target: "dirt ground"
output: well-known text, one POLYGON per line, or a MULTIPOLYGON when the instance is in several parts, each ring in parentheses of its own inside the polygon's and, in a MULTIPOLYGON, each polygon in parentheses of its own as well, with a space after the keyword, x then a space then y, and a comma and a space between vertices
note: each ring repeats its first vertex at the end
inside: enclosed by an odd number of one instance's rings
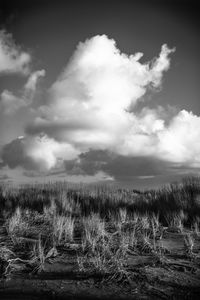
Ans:
MULTIPOLYGON (((5 227, 1 223, 0 232, 0 272, 1 276, 0 283, 0 299, 23 299, 31 300, 44 299, 113 299, 195 299, 200 299, 200 240, 195 240, 194 250, 194 256, 189 256, 185 254, 183 236, 179 233, 166 230, 161 241, 157 241, 167 250, 165 254, 158 257, 151 254, 137 255, 130 253, 127 259, 127 270, 130 276, 128 280, 122 280, 122 278, 114 278, 111 274, 103 275, 92 272, 80 272, 77 261, 76 251, 80 245, 77 241, 57 249, 57 255, 45 260, 42 270, 33 274, 30 262, 24 258, 25 254, 23 253, 23 260, 21 253, 27 248, 22 246, 14 252, 12 242, 6 233, 5 227)), ((23 244, 35 242, 33 240, 25 238, 23 244)))

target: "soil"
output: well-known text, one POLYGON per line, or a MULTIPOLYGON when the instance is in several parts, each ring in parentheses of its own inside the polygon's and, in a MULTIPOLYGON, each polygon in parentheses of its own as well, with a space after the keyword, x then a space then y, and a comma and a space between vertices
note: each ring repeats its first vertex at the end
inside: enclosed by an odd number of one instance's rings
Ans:
POLYGON ((26 257, 26 252, 27 244, 37 243, 37 239, 29 237, 21 237, 22 241, 20 249, 13 248, 13 242, 7 234, 3 221, 0 228, 0 299, 18 299, 22 300, 51 299, 106 299, 168 299, 200 299, 200 239, 196 237, 194 246, 193 255, 187 255, 184 246, 183 234, 166 230, 162 239, 157 241, 157 244, 162 243, 165 254, 159 257, 149 253, 141 255, 130 253, 127 260, 127 269, 130 275, 130 280, 125 282, 119 278, 113 278, 111 274, 103 275, 92 272, 80 272, 77 262, 76 252, 80 245, 77 241, 72 244, 66 244, 65 247, 58 247, 56 255, 50 257, 45 261, 42 269, 38 272, 34 272, 31 264, 26 257))

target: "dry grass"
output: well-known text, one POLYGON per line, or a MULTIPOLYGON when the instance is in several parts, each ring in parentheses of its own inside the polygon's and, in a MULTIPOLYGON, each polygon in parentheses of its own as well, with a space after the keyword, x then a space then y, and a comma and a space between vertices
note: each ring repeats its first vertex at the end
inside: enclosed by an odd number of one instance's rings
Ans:
POLYGON ((184 235, 184 243, 186 254, 190 255, 188 256, 193 256, 194 240, 194 239, 191 234, 192 233, 187 233, 185 234, 184 235))
POLYGON ((83 228, 82 247, 84 249, 88 247, 92 249, 93 252, 99 240, 100 239, 104 239, 106 234, 105 229, 105 222, 100 218, 99 214, 94 214, 94 213, 89 216, 82 219, 83 228))
POLYGON ((196 219, 194 221, 192 225, 192 229, 194 232, 197 238, 199 238, 200 236, 200 217, 196 217, 196 219))
POLYGON ((24 219, 22 209, 21 211, 20 207, 17 207, 16 211, 14 213, 8 221, 7 226, 8 233, 9 233, 14 243, 17 243, 17 240, 16 235, 22 235, 28 231, 29 226, 28 222, 24 219))
POLYGON ((80 214, 81 208, 80 203, 74 201, 73 197, 67 196, 67 195, 66 191, 62 191, 60 195, 59 194, 59 199, 58 199, 62 213, 75 214, 75 215, 80 214))
POLYGON ((183 232, 184 222, 185 221, 187 220, 187 216, 183 211, 183 210, 178 211, 180 212, 174 212, 166 214, 166 220, 169 228, 177 230, 176 229, 180 232, 183 232))
MULTIPOLYGON (((90 230, 91 228, 86 222, 86 233, 89 229, 90 234, 85 236, 85 238, 90 238, 86 241, 92 246, 85 253, 86 247, 83 248, 83 253, 77 256, 77 260, 80 271, 88 272, 88 270, 102 275, 111 274, 118 280, 124 277, 128 280, 129 274, 126 267, 127 261, 127 256, 128 248, 130 243, 130 239, 129 235, 122 234, 122 235, 114 233, 113 234, 106 232, 102 221, 99 221, 98 225, 93 233, 92 235, 90 230)), ((97 216, 93 216, 94 219, 98 218, 97 216)))
POLYGON ((162 239, 165 226, 183 235, 186 255, 193 255, 195 238, 200 238, 200 210, 198 198, 200 191, 199 179, 185 180, 181 185, 172 185, 157 191, 148 191, 141 193, 134 191, 111 189, 103 187, 65 186, 61 184, 43 185, 22 187, 17 190, 13 189, 0 188, 0 205, 2 216, 7 217, 6 226, 8 233, 15 245, 18 237, 30 235, 38 241, 31 247, 31 257, 36 263, 38 270, 43 270, 46 259, 57 253, 57 249, 75 244, 75 232, 79 234, 80 249, 77 253, 77 260, 80 271, 86 271, 90 269, 98 273, 105 274, 111 273, 118 278, 125 277, 128 281, 129 275, 127 268, 127 255, 141 255, 146 254, 161 255, 162 250, 161 243, 162 239), (193 233, 186 233, 188 228, 192 228, 193 233))
POLYGON ((74 218, 73 218, 70 216, 55 215, 53 219, 53 240, 55 245, 65 244, 63 243, 68 242, 69 242, 73 241, 74 225, 74 218))
POLYGON ((50 206, 46 207, 48 206, 44 206, 43 208, 43 212, 44 218, 47 218, 45 219, 50 220, 56 215, 57 211, 57 207, 55 201, 56 200, 52 197, 51 196, 50 202, 50 206))
POLYGON ((32 261, 34 262, 35 266, 34 271, 35 271, 39 272, 44 270, 44 266, 46 258, 46 254, 45 243, 42 242, 41 236, 39 236, 38 242, 34 244, 33 245, 30 255, 32 261))

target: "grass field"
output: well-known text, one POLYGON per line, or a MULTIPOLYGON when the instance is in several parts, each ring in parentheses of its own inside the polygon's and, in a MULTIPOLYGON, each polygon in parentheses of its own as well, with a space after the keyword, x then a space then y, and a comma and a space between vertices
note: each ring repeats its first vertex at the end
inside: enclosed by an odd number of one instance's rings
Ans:
POLYGON ((146 299, 196 299, 200 293, 200 178, 190 177, 183 180, 181 184, 172 184, 159 190, 139 191, 113 188, 105 186, 83 185, 75 185, 64 183, 54 183, 42 185, 24 186, 16 188, 0 186, 0 281, 0 294, 7 299, 36 299, 41 296, 46 299, 68 298, 66 299, 95 298, 146 299))

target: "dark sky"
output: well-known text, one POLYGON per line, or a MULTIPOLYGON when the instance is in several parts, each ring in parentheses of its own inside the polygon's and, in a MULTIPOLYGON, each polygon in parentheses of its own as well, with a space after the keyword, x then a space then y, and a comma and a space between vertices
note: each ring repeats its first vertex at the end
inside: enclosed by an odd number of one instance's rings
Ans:
MULTIPOLYGON (((106 35, 116 41, 117 47, 120 51, 129 55, 139 52, 145 54, 140 60, 141 64, 147 62, 158 56, 162 45, 167 44, 169 48, 175 47, 176 51, 171 55, 170 68, 164 73, 162 82, 157 92, 149 88, 134 108, 138 112, 144 108, 155 109, 160 106, 169 111, 173 111, 173 116, 184 110, 191 112, 199 119, 200 111, 198 80, 200 76, 199 71, 199 11, 197 1, 172 0, 148 1, 58 1, 11 1, 0 1, 0 28, 11 34, 16 45, 25 52, 29 53, 31 57, 30 67, 32 72, 38 70, 45 70, 45 76, 41 81, 34 100, 31 104, 32 110, 49 102, 49 90, 59 77, 79 43, 98 35, 106 35)), ((183 160, 172 157, 163 160, 163 157, 149 154, 138 156, 138 153, 125 158, 121 152, 119 157, 110 159, 104 157, 102 161, 106 160, 107 166, 103 171, 109 176, 120 182, 130 183, 135 182, 139 186, 148 186, 168 182, 188 173, 199 173, 198 145, 196 145, 194 154, 186 155, 187 159, 183 160), (160 159, 164 168, 160 171, 160 159), (195 156, 195 160, 191 162, 191 155, 195 156)), ((0 147, 3 149, 19 136, 26 136, 27 126, 34 122, 35 116, 28 108, 24 106, 11 116, 0 111, 0 147)), ((0 94, 7 90, 21 98, 27 77, 4 72, 0 76, 0 94)), ((3 154, 1 174, 10 176, 13 181, 17 178, 24 178, 24 164, 14 163, 15 167, 10 167, 9 158, 5 157, 5 150, 1 150, 3 154)), ((81 153, 90 153, 99 149, 91 145, 87 148, 81 149, 81 153)), ((38 176, 44 177, 46 173, 40 173, 27 167, 28 171, 34 172, 34 179, 38 176)), ((95 176, 95 172, 85 171, 84 175, 95 176)), ((75 175, 66 175, 79 178, 80 173, 76 170, 75 175)), ((79 158, 79 169, 81 169, 82 158, 79 158)), ((96 157, 92 160, 96 162, 96 157)))

